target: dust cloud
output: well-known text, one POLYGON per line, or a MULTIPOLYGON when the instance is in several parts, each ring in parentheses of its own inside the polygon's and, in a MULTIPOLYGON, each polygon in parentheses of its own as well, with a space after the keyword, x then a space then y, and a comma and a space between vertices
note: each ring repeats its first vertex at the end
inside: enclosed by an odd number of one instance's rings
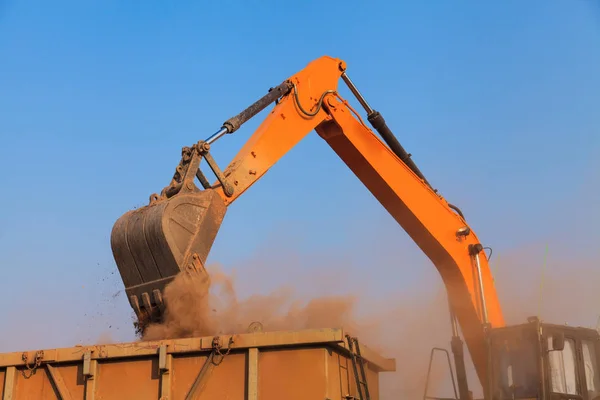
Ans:
POLYGON ((281 289, 267 295, 255 295, 242 300, 237 297, 233 278, 223 272, 217 267, 212 267, 210 272, 205 274, 180 274, 164 289, 164 297, 168 306, 164 315, 164 323, 148 325, 142 340, 156 340, 244 332, 252 322, 259 321, 265 330, 290 330, 335 327, 344 327, 355 331, 361 329, 366 330, 374 327, 364 321, 359 325, 353 314, 358 299, 353 296, 335 296, 312 299, 306 304, 294 299, 292 289, 281 289))
POLYGON ((113 334, 109 331, 105 331, 100 334, 98 340, 96 340, 95 344, 100 345, 114 344, 118 342, 113 338, 113 334))
POLYGON ((538 315, 546 322, 596 328, 596 323, 600 313, 600 271, 597 266, 600 255, 599 249, 588 249, 587 254, 569 254, 555 242, 533 244, 525 248, 514 251, 500 259, 495 274, 500 299, 502 303, 507 323, 521 323, 529 316, 538 315))

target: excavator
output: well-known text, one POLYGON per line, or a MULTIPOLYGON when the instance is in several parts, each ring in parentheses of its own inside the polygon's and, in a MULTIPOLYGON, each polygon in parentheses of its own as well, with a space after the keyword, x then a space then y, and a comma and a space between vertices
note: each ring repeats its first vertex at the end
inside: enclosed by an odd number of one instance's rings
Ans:
POLYGON ((303 69, 269 90, 265 95, 240 113, 224 122, 220 128, 206 139, 184 148, 171 182, 159 193, 151 194, 148 205, 125 213, 115 222, 111 235, 111 248, 131 305, 143 330, 148 323, 160 321, 166 307, 162 290, 178 273, 202 270, 229 206, 262 177, 280 159, 313 130, 321 137, 406 232, 438 270, 447 291, 452 335, 451 343, 458 389, 457 397, 466 400, 472 396, 467 379, 464 346, 465 342, 486 399, 561 399, 600 400, 600 335, 593 329, 546 323, 534 316, 512 327, 506 325, 487 256, 488 247, 483 245, 459 208, 449 202, 432 186, 394 135, 381 114, 370 106, 348 75, 346 63, 341 59, 323 56, 312 61, 303 69), (211 148, 220 139, 237 131, 243 124, 274 103, 268 114, 227 167, 222 171, 211 154, 211 148), (338 85, 342 80, 365 111, 369 127, 359 113, 338 92, 338 85), (217 178, 211 184, 200 167, 203 159, 217 178))

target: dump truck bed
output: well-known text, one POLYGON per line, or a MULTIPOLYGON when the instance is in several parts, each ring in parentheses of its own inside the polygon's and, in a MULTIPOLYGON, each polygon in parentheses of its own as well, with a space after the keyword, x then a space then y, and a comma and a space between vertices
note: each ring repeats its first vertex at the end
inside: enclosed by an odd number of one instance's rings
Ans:
MULTIPOLYGON (((84 399, 88 400, 109 399, 149 399, 172 400, 182 399, 275 400, 308 400, 343 399, 347 394, 358 398, 353 365, 344 329, 316 329, 299 331, 261 332, 171 340, 109 344, 0 354, 0 392, 3 400, 48 399, 84 399)), ((360 342, 360 349, 363 359, 371 400, 379 400, 379 372, 395 371, 395 359, 385 359, 360 342)))

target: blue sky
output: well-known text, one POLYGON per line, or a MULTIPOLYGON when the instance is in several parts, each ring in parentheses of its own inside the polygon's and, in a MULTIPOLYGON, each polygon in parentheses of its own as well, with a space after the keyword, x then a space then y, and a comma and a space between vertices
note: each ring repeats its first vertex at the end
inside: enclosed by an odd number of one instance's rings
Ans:
MULTIPOLYGON (((78 340, 95 340, 104 328, 118 326, 117 339, 131 338, 128 304, 123 297, 111 298, 120 288, 109 244, 111 226, 123 212, 146 203, 149 195, 168 184, 182 148, 210 135, 225 121, 316 57, 329 55, 345 59, 350 75, 374 108, 379 110, 430 181, 452 202, 459 205, 482 240, 501 256, 538 243, 560 242, 563 259, 575 249, 582 258, 597 256, 598 226, 600 123, 600 9, 594 1, 418 2, 325 2, 225 1, 201 6, 201 2, 43 1, 0 1, 0 184, 4 189, 0 201, 0 263, 4 275, 0 283, 2 330, 14 342, 1 341, 0 352, 18 348, 69 345, 78 340), (48 332, 42 339, 31 331, 48 332)), ((423 293, 440 283, 436 270, 385 211, 325 144, 314 133, 284 158, 266 176, 231 207, 209 260, 240 277, 240 293, 266 292, 292 282, 305 294, 359 290, 365 298, 383 298, 399 291, 423 293), (315 284, 314 276, 328 275, 327 285, 315 284), (329 286, 333 275, 341 278, 337 285, 329 286)), ((223 168, 259 123, 260 116, 235 134, 218 142, 213 153, 223 168)), ((542 253, 530 255, 539 264, 542 253)))

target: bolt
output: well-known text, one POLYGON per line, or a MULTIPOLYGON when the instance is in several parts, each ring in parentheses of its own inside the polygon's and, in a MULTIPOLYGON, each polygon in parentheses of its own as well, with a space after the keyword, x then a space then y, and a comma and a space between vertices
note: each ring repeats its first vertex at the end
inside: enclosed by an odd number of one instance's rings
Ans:
POLYGON ((224 188, 224 192, 228 197, 232 196, 234 192, 232 187, 228 185, 225 185, 224 188))
POLYGON ((201 146, 200 150, 203 151, 208 152, 210 149, 210 144, 205 142, 201 142, 201 143, 200 147, 201 146))
POLYGON ((257 171, 256 173, 256 170, 249 170, 249 174, 252 175, 256 175, 257 171))

